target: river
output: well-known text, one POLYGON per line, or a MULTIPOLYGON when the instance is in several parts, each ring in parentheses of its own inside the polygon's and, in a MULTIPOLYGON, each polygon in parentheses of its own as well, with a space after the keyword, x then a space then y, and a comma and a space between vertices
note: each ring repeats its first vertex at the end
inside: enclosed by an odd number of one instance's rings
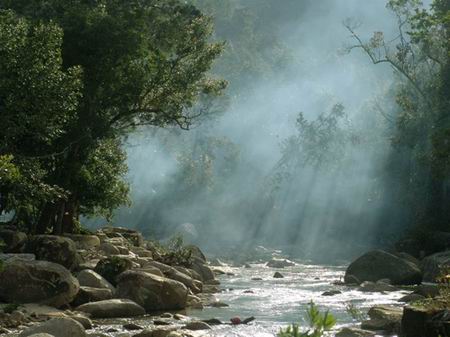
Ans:
MULTIPOLYGON (((262 264, 254 264, 249 268, 224 268, 234 275, 223 275, 219 276, 221 292, 213 295, 220 301, 230 305, 222 308, 206 307, 202 310, 189 310, 186 314, 197 319, 208 319, 215 318, 228 323, 230 318, 237 316, 243 318, 254 316, 256 320, 248 325, 225 325, 213 326, 212 330, 193 333, 195 336, 216 337, 274 337, 281 327, 293 323, 306 323, 306 310, 311 300, 323 310, 329 310, 337 319, 336 329, 356 323, 346 309, 349 303, 364 313, 372 306, 379 304, 390 304, 399 305, 398 299, 405 295, 404 291, 384 293, 375 293, 361 292, 353 288, 332 284, 344 278, 345 266, 334 266, 301 264, 281 269, 268 268, 262 264), (323 296, 322 292, 339 289, 342 293, 332 296, 323 296), (285 278, 273 278, 275 270, 281 272, 285 278), (251 280, 258 277, 263 280, 251 280)), ((119 332, 114 333, 108 332, 107 336, 126 336, 121 328, 124 321, 116 322, 107 321, 96 330, 105 333, 107 329, 116 328, 119 332)), ((152 328, 151 318, 132 320, 142 326, 152 328)))

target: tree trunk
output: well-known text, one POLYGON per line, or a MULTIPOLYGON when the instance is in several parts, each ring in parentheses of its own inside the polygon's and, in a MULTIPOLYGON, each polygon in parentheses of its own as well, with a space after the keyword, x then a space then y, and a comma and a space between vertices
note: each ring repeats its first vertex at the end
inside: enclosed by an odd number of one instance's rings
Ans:
POLYGON ((56 213, 56 208, 54 204, 50 203, 46 203, 42 211, 35 230, 36 234, 44 234, 47 230, 47 229, 51 227, 54 221, 56 213))

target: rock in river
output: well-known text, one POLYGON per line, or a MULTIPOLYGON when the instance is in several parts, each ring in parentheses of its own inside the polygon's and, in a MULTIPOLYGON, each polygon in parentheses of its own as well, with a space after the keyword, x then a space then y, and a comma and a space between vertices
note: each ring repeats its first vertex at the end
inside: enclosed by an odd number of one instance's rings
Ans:
POLYGON ((410 261, 381 250, 374 250, 363 255, 350 264, 345 275, 345 281, 348 283, 353 283, 354 278, 358 279, 361 282, 367 281, 376 282, 381 279, 389 279, 395 285, 408 285, 421 283, 422 275, 420 268, 410 261))

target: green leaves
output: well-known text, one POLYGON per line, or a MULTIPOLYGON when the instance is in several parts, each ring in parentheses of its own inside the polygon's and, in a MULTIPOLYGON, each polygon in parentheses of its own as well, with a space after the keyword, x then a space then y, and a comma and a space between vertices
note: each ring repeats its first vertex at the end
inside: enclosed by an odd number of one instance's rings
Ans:
POLYGON ((296 324, 293 324, 284 329, 281 329, 279 333, 278 332, 278 337, 322 337, 326 331, 331 330, 336 324, 336 320, 332 314, 330 314, 328 310, 326 312, 322 313, 314 303, 315 302, 311 301, 308 308, 306 312, 310 328, 307 330, 302 332, 300 326, 296 324))

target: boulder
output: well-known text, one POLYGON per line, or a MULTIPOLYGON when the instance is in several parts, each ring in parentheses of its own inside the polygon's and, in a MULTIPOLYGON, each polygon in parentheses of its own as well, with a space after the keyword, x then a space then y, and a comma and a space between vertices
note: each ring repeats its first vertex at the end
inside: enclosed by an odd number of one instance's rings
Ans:
POLYGON ((368 313, 370 320, 362 322, 361 327, 363 329, 377 331, 384 331, 389 333, 398 332, 400 331, 400 329, 403 312, 402 308, 390 306, 383 305, 381 306, 376 306, 371 308, 368 313))
POLYGON ((77 279, 73 277, 69 271, 61 265, 45 261, 33 261, 16 260, 5 263, 0 274, 0 299, 8 303, 36 303, 45 304, 57 307, 69 304, 75 297, 79 290, 79 283, 77 279))
POLYGON ((25 248, 25 252, 35 254, 36 259, 57 263, 71 270, 77 268, 81 260, 80 256, 78 255, 75 243, 70 239, 65 237, 53 235, 37 235, 29 238, 25 248))
POLYGON ((426 283, 422 283, 422 284, 416 287, 413 294, 417 294, 422 296, 426 298, 433 298, 439 295, 440 294, 440 290, 438 284, 426 283))
POLYGON ((367 281, 375 282, 381 279, 388 278, 395 285, 406 285, 417 284, 421 282, 422 276, 420 268, 411 262, 402 258, 381 250, 377 250, 366 253, 350 264, 346 271, 344 279, 346 283, 353 283, 354 278, 362 282, 367 281))
POLYGON ((195 331, 198 330, 211 330, 211 326, 204 322, 200 321, 194 321, 187 323, 184 327, 184 329, 195 331))
POLYGON ((203 282, 206 282, 215 279, 215 275, 211 268, 198 260, 196 260, 192 265, 192 269, 199 274, 203 282))
POLYGON ((61 337, 86 337, 85 329, 81 324, 73 319, 69 318, 54 318, 40 324, 32 326, 28 328, 18 335, 21 337, 26 337, 31 336, 35 334, 42 333, 46 333, 54 336, 61 337))
POLYGON ((135 301, 149 312, 161 310, 173 310, 184 309, 186 305, 188 290, 185 285, 180 282, 140 271, 126 271, 119 276, 117 280, 117 297, 128 298, 135 301))
POLYGON ((295 263, 286 259, 278 259, 274 258, 267 262, 266 266, 273 268, 283 268, 293 266, 295 266, 295 263))
POLYGON ((195 245, 187 245, 186 248, 190 250, 191 254, 191 257, 196 259, 204 263, 208 262, 207 261, 207 259, 205 255, 199 247, 195 245))
POLYGON ((118 237, 118 234, 119 235, 125 238, 131 245, 141 247, 144 245, 144 239, 141 233, 135 230, 127 228, 121 227, 105 227, 100 230, 109 237, 118 237))
POLYGON ((417 294, 413 293, 404 296, 398 300, 399 302, 408 303, 416 302, 424 300, 425 298, 424 296, 417 294))
POLYGON ((96 302, 92 302, 84 304, 76 308, 77 311, 83 312, 89 314, 93 318, 121 318, 141 316, 145 314, 145 309, 136 303, 128 299, 110 299, 96 302))
POLYGON ((56 337, 47 333, 37 333, 35 334, 30 335, 27 337, 56 337))
POLYGON ((25 244, 27 240, 27 236, 25 233, 18 231, 7 229, 3 229, 1 230, 0 231, 0 241, 2 241, 4 245, 3 247, 3 251, 7 253, 20 253, 25 244))
POLYGON ((374 337, 375 333, 371 331, 365 330, 360 329, 352 327, 346 327, 342 329, 334 336, 337 337, 374 337))
POLYGON ((74 234, 65 234, 63 235, 71 239, 75 242, 77 248, 79 249, 83 249, 85 250, 95 248, 100 246, 100 240, 98 236, 96 235, 75 234, 74 234))
POLYGON ((420 337, 431 336, 429 323, 434 313, 422 307, 410 306, 405 306, 403 309, 403 316, 401 322, 401 326, 402 332, 405 337, 420 337))
POLYGON ((200 293, 202 290, 203 285, 202 282, 195 280, 191 277, 181 272, 174 268, 170 269, 164 273, 165 277, 175 280, 182 283, 194 293, 200 293))
POLYGON ((81 271, 80 271, 77 276, 80 286, 96 288, 108 289, 112 292, 116 291, 115 290, 114 286, 104 278, 93 270, 86 269, 81 271))
POLYGON ((450 251, 446 251, 434 254, 427 257, 422 260, 421 267, 423 271, 423 282, 436 282, 439 277, 440 277, 442 272, 450 267, 450 251))
POLYGON ((116 286, 116 280, 117 276, 133 267, 133 263, 130 259, 122 257, 116 256, 101 259, 97 264, 94 270, 96 272, 102 276, 113 285, 116 286))
POLYGON ((86 303, 90 302, 94 302, 111 299, 113 296, 112 290, 104 288, 99 288, 85 287, 81 286, 79 291, 77 295, 72 303, 73 306, 79 306, 86 303))
POLYGON ((106 255, 110 256, 111 255, 118 255, 120 254, 120 250, 114 245, 108 242, 105 242, 100 245, 101 252, 102 250, 106 255))

